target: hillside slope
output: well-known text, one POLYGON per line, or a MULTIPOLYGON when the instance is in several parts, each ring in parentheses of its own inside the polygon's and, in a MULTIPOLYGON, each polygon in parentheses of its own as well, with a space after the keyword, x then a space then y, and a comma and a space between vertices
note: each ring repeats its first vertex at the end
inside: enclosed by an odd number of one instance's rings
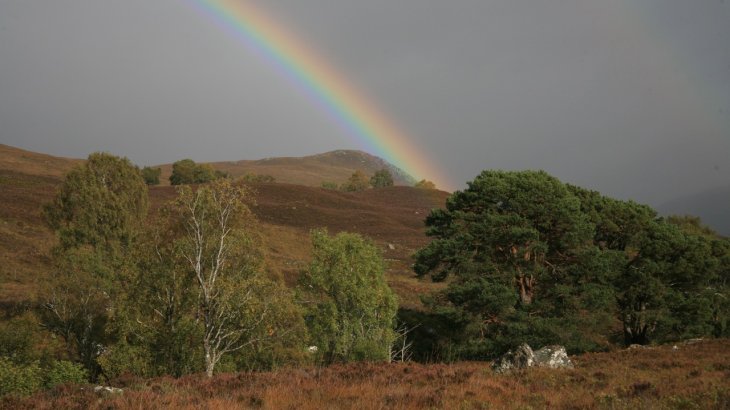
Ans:
POLYGON ((0 170, 8 170, 31 175, 36 175, 60 177, 64 175, 74 166, 83 160, 58 157, 24 150, 3 144, 0 144, 0 170))
MULTIPOLYGON (((432 288, 430 282, 415 279, 410 269, 412 252, 428 243, 428 239, 424 234, 423 220, 430 209, 443 206, 448 194, 442 191, 424 190, 408 187, 393 187, 348 193, 307 186, 279 183, 253 185, 257 198, 253 210, 260 220, 260 228, 265 249, 267 269, 274 275, 282 277, 291 285, 308 261, 310 252, 309 229, 325 227, 332 233, 343 231, 357 232, 372 238, 381 248, 388 263, 388 278, 392 286, 401 296, 402 304, 413 306, 419 304, 417 292, 432 288)), ((51 271, 49 254, 54 242, 54 234, 43 223, 41 207, 52 199, 62 180, 60 174, 63 169, 79 162, 16 150, 20 158, 14 158, 10 149, 6 161, 0 163, 0 271, 0 303, 7 306, 30 301, 51 271), (23 164, 15 170, 7 169, 4 164, 23 164)), ((150 187, 150 196, 153 209, 176 196, 176 188, 168 186, 150 187)))
MULTIPOLYGON (((403 171, 380 158, 361 151, 345 150, 337 150, 326 153, 302 157, 283 157, 225 162, 216 162, 210 163, 214 169, 224 171, 235 177, 243 176, 248 173, 273 176, 277 182, 319 187, 325 181, 340 184, 346 181, 349 176, 358 169, 370 175, 383 168, 389 169, 393 175, 395 184, 411 186, 416 182, 413 177, 403 171)), ((172 167, 171 164, 159 165, 162 169, 161 184, 168 185, 172 167)))

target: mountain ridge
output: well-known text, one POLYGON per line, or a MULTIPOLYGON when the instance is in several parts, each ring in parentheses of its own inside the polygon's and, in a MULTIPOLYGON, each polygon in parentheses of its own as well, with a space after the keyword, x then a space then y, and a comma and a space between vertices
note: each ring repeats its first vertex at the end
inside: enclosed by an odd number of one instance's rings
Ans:
MULTIPOLYGON (((344 183, 354 172, 358 170, 370 175, 381 169, 388 169, 393 176, 395 185, 412 186, 416 183, 416 179, 405 171, 379 157, 363 151, 339 149, 322 153, 298 157, 272 157, 250 160, 244 159, 233 161, 199 162, 203 164, 210 164, 213 168, 227 173, 233 177, 240 177, 247 174, 270 175, 278 182, 309 186, 320 187, 323 182, 344 183)), ((62 177, 72 168, 85 160, 80 158, 68 158, 30 151, 0 143, 0 169, 15 171, 30 175, 62 177)), ((163 169, 160 178, 161 185, 169 185, 169 177, 172 172, 172 162, 153 166, 163 169)))

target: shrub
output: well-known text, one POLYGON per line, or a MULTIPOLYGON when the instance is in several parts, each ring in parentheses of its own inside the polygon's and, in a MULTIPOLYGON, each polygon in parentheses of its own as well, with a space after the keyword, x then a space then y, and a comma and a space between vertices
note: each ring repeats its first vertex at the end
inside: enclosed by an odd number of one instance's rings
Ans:
POLYGON ((161 168, 152 168, 147 166, 141 169, 141 173, 144 180, 147 185, 159 185, 160 183, 161 168))
POLYGON ((78 384, 85 383, 88 379, 88 372, 84 369, 82 365, 64 360, 59 361, 54 361, 45 376, 44 384, 46 388, 51 388, 59 384, 74 383, 78 384))
POLYGON ((41 386, 43 381, 41 376, 42 372, 37 362, 25 365, 16 365, 9 359, 5 357, 0 357, 0 396, 4 396, 9 394, 22 395, 29 395, 38 390, 41 386))

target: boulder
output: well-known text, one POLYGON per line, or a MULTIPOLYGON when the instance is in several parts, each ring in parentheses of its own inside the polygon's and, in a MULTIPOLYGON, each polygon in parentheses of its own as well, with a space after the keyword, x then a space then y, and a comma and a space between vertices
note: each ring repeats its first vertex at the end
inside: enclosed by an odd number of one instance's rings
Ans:
POLYGON ((554 369, 561 368, 573 368, 574 366, 567 353, 564 347, 559 345, 549 345, 551 346, 546 346, 534 352, 534 357, 535 365, 539 367, 545 367, 554 369))
POLYGON ((556 345, 546 346, 534 352, 528 344, 522 344, 518 348, 508 351, 505 355, 494 361, 492 368, 497 373, 505 373, 513 370, 526 369, 530 367, 543 367, 555 369, 560 368, 573 368, 574 366, 563 346, 556 345))
POLYGON ((114 387, 106 386, 100 386, 100 385, 94 387, 94 392, 100 394, 121 394, 123 393, 123 389, 114 387))
POLYGON ((493 363, 492 368, 497 373, 503 373, 517 369, 525 369, 534 366, 535 362, 535 356, 533 351, 528 344, 522 344, 517 348, 509 351, 493 363))

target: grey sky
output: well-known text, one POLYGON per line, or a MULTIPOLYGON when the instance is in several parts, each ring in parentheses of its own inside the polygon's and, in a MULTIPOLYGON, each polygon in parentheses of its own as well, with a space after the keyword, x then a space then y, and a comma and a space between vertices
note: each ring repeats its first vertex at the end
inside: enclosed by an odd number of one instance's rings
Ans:
MULTIPOLYGON (((312 46, 368 95, 448 173, 451 181, 462 184, 485 168, 544 169, 562 179, 621 198, 630 198, 656 205, 671 198, 730 183, 730 0, 529 0, 270 0, 254 2, 312 46)), ((0 142, 56 155, 83 157, 96 149, 123 155, 144 166, 189 157, 199 161, 253 159, 271 156, 303 155, 343 148, 360 148, 305 96, 226 31, 189 4, 194 0, 0 0, 0 142)))

